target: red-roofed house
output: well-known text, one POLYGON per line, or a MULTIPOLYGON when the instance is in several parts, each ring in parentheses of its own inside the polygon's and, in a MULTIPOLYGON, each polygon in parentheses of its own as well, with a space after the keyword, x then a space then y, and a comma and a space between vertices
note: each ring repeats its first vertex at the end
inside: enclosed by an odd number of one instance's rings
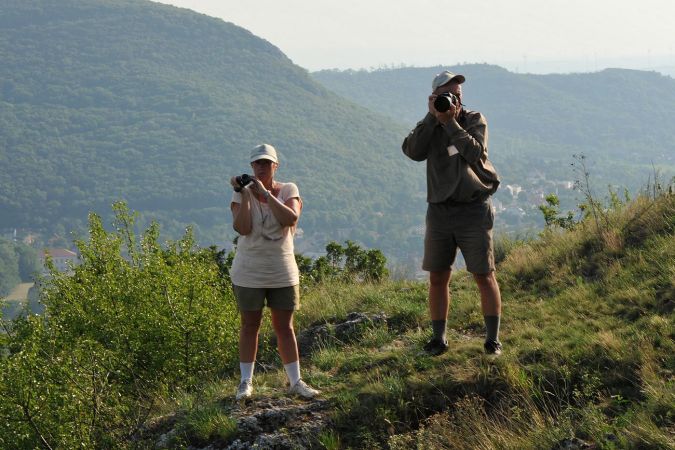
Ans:
POLYGON ((75 266, 78 262, 78 254, 68 249, 58 248, 45 248, 41 256, 41 261, 44 266, 48 254, 50 256, 57 270, 65 272, 70 270, 69 264, 75 266))

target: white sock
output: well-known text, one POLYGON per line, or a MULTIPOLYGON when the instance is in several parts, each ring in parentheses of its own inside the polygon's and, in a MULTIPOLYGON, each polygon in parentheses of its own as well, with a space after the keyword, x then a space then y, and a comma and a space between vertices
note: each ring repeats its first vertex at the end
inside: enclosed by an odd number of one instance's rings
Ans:
POLYGON ((240 362, 241 381, 252 381, 253 374, 255 362, 248 363, 240 362))
POLYGON ((299 361, 295 361, 284 365, 285 370, 291 387, 293 387, 300 379, 300 366, 299 361))

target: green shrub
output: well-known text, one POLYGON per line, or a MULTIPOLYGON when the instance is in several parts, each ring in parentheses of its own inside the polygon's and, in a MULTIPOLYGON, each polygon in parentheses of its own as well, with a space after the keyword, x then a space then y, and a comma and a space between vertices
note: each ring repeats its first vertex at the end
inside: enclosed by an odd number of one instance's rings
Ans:
POLYGON ((119 448, 141 424, 156 400, 180 389, 193 389, 216 376, 230 372, 237 359, 238 318, 229 282, 222 274, 215 249, 197 249, 189 229, 180 241, 158 244, 159 230, 155 223, 137 240, 134 234, 134 217, 122 203, 114 205, 116 214, 115 231, 106 232, 98 216, 90 215, 90 239, 76 242, 83 259, 72 274, 59 273, 51 266, 51 280, 46 281, 42 297, 46 310, 43 317, 35 316, 13 322, 7 340, 7 351, 0 366, 0 448, 33 448, 39 446, 50 448, 119 448))

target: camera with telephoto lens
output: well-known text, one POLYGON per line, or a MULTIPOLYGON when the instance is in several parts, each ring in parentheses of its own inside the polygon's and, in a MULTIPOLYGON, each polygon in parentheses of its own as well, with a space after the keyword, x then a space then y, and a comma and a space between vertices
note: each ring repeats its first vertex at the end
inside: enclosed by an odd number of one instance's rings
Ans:
POLYGON ((236 192, 240 192, 243 188, 252 182, 253 182, 254 178, 250 175, 246 174, 243 174, 239 176, 236 176, 235 180, 239 185, 239 187, 235 187, 234 189, 236 192))
POLYGON ((460 103, 458 97, 448 91, 447 93, 439 94, 436 98, 434 102, 434 108, 439 112, 444 113, 450 110, 452 104, 456 106, 460 103))

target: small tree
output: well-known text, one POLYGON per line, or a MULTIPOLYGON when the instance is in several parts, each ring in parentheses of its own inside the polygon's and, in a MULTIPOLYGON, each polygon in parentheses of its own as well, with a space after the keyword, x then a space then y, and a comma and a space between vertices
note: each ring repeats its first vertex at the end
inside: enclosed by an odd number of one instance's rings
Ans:
POLYGON ((348 281, 369 281, 380 282, 388 276, 388 271, 386 267, 386 259, 383 253, 378 249, 365 250, 353 241, 345 241, 345 248, 332 240, 326 247, 327 255, 319 257, 310 265, 306 258, 296 255, 296 261, 301 261, 300 271, 308 270, 305 274, 308 279, 317 282, 333 279, 338 279, 348 281))
POLYGON ((569 210, 566 216, 560 216, 559 209, 560 203, 558 197, 554 194, 550 194, 545 197, 546 203, 545 205, 540 205, 539 208, 544 216, 546 227, 557 226, 564 229, 570 229, 574 227, 575 223, 572 212, 569 210))

